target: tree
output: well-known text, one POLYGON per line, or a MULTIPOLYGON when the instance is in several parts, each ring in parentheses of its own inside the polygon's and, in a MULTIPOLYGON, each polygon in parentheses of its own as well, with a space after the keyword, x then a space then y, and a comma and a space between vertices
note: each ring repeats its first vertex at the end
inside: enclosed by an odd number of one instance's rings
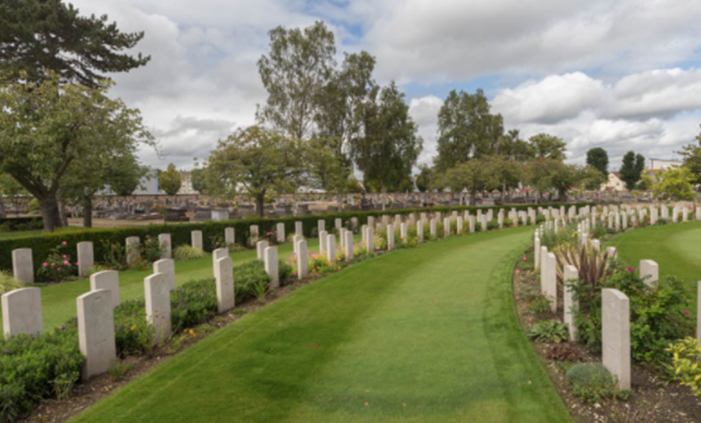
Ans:
POLYGON ((636 155, 633 151, 630 151, 624 155, 620 172, 623 180, 626 184, 626 188, 630 191, 634 189, 637 182, 640 181, 642 172, 645 166, 645 159, 641 154, 636 155))
POLYGON ((266 129, 259 126, 252 126, 237 131, 225 140, 220 141, 208 160, 209 164, 206 168, 207 184, 212 194, 229 197, 239 194, 246 194, 255 198, 258 213, 260 217, 264 217, 264 208, 265 196, 270 193, 282 193, 293 192, 306 180, 302 166, 309 149, 299 140, 289 138, 279 132, 266 129))
POLYGON ((382 89, 376 88, 371 96, 372 101, 366 104, 363 111, 364 136, 355 140, 351 146, 351 154, 358 169, 363 172, 366 186, 376 186, 384 194, 388 189, 399 188, 403 182, 410 179, 412 169, 417 160, 422 148, 422 140, 417 134, 418 128, 409 114, 409 107, 406 103, 404 94, 400 92, 395 83, 391 82, 389 86, 382 89))
POLYGON ((529 185, 538 191, 540 199, 542 200, 543 194, 549 190, 553 189, 558 192, 559 201, 563 202, 567 200, 567 192, 578 185, 580 183, 581 173, 580 169, 574 165, 568 165, 560 160, 548 158, 540 158, 529 162, 526 166, 526 179, 529 185))
POLYGON ((427 192, 431 187, 433 183, 433 169, 425 164, 420 166, 419 167, 420 172, 416 179, 416 188, 421 192, 427 192))
POLYGON ((159 187, 167 194, 172 196, 177 194, 180 189, 182 185, 181 175, 180 174, 173 163, 170 163, 167 167, 167 171, 159 171, 159 187))
POLYGON ((434 183, 435 187, 440 189, 449 188, 454 192, 461 192, 466 189, 472 192, 477 192, 492 189, 498 186, 494 173, 493 156, 486 156, 481 158, 473 159, 455 166, 440 175, 434 183))
POLYGON ((696 137, 697 144, 690 144, 683 147, 683 151, 679 153, 684 159, 684 166, 689 169, 694 177, 694 184, 698 185, 701 184, 701 134, 696 137))
POLYGON ((578 178, 578 182, 577 186, 582 189, 589 190, 599 190, 603 184, 607 181, 608 174, 603 174, 600 169, 594 167, 594 166, 589 165, 580 169, 580 173, 578 178))
POLYGON ((52 231, 61 225, 57 201, 57 195, 62 181, 75 161, 77 165, 85 164, 90 157, 99 155, 114 148, 100 133, 108 123, 118 121, 120 130, 129 135, 126 142, 134 149, 138 143, 156 147, 152 137, 144 127, 138 109, 128 109, 121 101, 105 97, 111 84, 106 81, 97 88, 91 88, 71 83, 61 85, 58 75, 52 74, 41 83, 32 82, 20 83, 12 81, 2 81, 0 88, 0 170, 9 174, 40 202, 45 230, 52 231))
POLYGON ((110 73, 123 72, 145 65, 150 59, 139 54, 135 57, 120 52, 132 50, 144 36, 144 32, 128 33, 121 33, 115 23, 108 23, 107 15, 86 17, 79 15, 79 10, 61 0, 3 0, 0 4, 0 73, 4 73, 10 79, 15 81, 26 80, 40 82, 49 77, 49 71, 59 75, 62 82, 75 82, 96 89, 106 77, 97 72, 110 73))
POLYGON ((195 167, 191 172, 191 181, 193 190, 201 194, 207 194, 209 193, 207 185, 206 170, 206 162, 203 168, 195 167))
POLYGON ((0 217, 5 217, 7 213, 4 204, 4 197, 10 198, 9 199, 12 204, 16 196, 26 191, 8 174, 4 173, 0 173, 0 217))
POLYGON ((450 92, 438 114, 438 155, 434 160, 437 171, 445 171, 459 163, 463 163, 469 160, 493 153, 498 142, 503 133, 503 119, 500 114, 494 115, 490 113, 490 106, 482 90, 478 89, 475 94, 469 94, 462 91, 459 93, 454 90, 450 92))
POLYGON ((683 167, 671 168, 664 172, 656 172, 657 180, 653 185, 653 193, 658 199, 681 200, 693 201, 695 197, 693 187, 694 176, 688 168, 683 167))
POLYGON ((604 176, 604 177, 608 177, 608 168, 609 160, 607 152, 602 148, 599 147, 588 150, 587 155, 586 164, 600 171, 604 176))
POLYGON ((541 158, 557 160, 561 161, 565 159, 566 143, 559 138, 552 135, 541 133, 530 138, 529 142, 533 151, 533 156, 537 158, 541 158))

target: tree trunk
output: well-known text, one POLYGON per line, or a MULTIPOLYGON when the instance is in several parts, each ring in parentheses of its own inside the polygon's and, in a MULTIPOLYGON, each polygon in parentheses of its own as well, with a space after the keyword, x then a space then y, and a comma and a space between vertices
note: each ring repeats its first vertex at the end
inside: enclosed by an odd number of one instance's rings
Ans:
POLYGON ((256 195, 256 205, 259 217, 262 218, 264 217, 264 208, 265 192, 262 192, 256 195))
POLYGON ((44 230, 52 233, 55 229, 63 226, 60 217, 58 204, 55 193, 50 194, 42 198, 37 198, 40 204, 44 230))
POLYGON ((86 228, 92 228, 93 221, 92 220, 92 212, 93 210, 92 199, 84 199, 83 204, 84 211, 83 222, 83 226, 86 228))
POLYGON ((385 211, 386 205, 386 192, 384 184, 382 184, 382 210, 385 211))
POLYGON ((0 197, 0 217, 6 217, 7 213, 5 207, 3 203, 3 200, 1 196, 0 197))

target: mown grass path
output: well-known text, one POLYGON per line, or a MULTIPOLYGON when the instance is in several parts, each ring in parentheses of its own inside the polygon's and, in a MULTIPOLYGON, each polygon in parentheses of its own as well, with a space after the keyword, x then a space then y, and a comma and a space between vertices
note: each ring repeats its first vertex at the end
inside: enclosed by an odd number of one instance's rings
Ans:
POLYGON ((617 247, 620 260, 637 269, 640 260, 647 259, 655 261, 659 264, 660 276, 673 275, 683 280, 688 288, 696 292, 696 282, 701 280, 701 222, 687 222, 650 227, 626 232, 613 238, 606 244, 617 247))
POLYGON ((533 229, 523 228, 454 238, 396 252, 351 267, 297 291, 241 319, 167 361, 78 416, 74 422, 278 422, 547 422, 560 423, 572 421, 516 320, 511 289, 511 269, 533 229))

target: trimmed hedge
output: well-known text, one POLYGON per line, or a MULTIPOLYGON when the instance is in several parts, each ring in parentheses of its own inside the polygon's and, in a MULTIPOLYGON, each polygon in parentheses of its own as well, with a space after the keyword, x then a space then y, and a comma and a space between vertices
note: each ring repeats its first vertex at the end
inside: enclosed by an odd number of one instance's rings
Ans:
POLYGON ((4 240, 0 240, 0 269, 12 270, 11 252, 15 249, 24 248, 32 248, 35 269, 39 268, 52 249, 65 241, 70 250, 75 251, 77 243, 84 241, 92 241, 94 245, 95 261, 100 263, 104 254, 101 240, 124 241, 127 237, 138 236, 142 240, 163 233, 170 233, 173 248, 183 244, 190 244, 190 232, 194 230, 202 230, 205 251, 213 251, 210 238, 215 237, 221 239, 226 227, 234 227, 236 242, 242 245, 248 245, 251 225, 258 225, 260 234, 276 231, 276 223, 284 223, 286 235, 295 231, 295 222, 302 221, 304 235, 308 237, 316 234, 318 220, 326 220, 326 228, 333 228, 335 218, 341 218, 345 222, 356 216, 360 225, 366 224, 369 216, 391 215, 427 212, 439 212, 446 213, 454 211, 476 210, 505 209, 525 210, 529 207, 548 207, 573 206, 580 207, 596 203, 551 203, 549 204, 534 204, 481 207, 469 206, 462 206, 402 209, 381 211, 356 211, 304 216, 293 216, 281 218, 250 218, 220 222, 157 224, 124 228, 87 229, 60 233, 47 233, 34 237, 4 240))
POLYGON ((40 216, 33 216, 31 217, 1 218, 0 219, 0 232, 8 232, 30 230, 43 229, 43 218, 40 216))

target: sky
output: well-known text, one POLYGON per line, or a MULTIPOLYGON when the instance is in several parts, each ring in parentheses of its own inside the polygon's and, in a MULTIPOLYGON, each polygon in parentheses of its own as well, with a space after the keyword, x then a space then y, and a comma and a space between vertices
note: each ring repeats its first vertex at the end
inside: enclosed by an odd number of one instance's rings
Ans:
POLYGON ((268 49, 268 30, 277 27, 306 27, 321 19, 335 32, 339 63, 344 52, 369 51, 377 60, 374 78, 380 85, 395 80, 405 93, 425 146, 418 162, 430 164, 436 153, 437 113, 450 90, 485 91, 495 113, 502 113, 506 129, 520 129, 523 139, 542 132, 559 136, 567 143, 568 163, 584 164, 588 148, 602 147, 609 152, 611 170, 619 168, 622 155, 631 150, 650 158, 675 159, 682 146, 693 142, 701 127, 701 0, 182 0, 68 0, 84 14, 108 15, 124 31, 145 31, 145 36, 134 51, 152 56, 147 66, 111 77, 117 82, 112 95, 141 110, 144 120, 160 144, 161 155, 148 148, 139 153, 144 164, 161 169, 171 162, 180 168, 192 168, 195 159, 205 160, 218 142, 238 128, 254 124, 257 105, 265 103, 266 95, 255 64, 268 49))

